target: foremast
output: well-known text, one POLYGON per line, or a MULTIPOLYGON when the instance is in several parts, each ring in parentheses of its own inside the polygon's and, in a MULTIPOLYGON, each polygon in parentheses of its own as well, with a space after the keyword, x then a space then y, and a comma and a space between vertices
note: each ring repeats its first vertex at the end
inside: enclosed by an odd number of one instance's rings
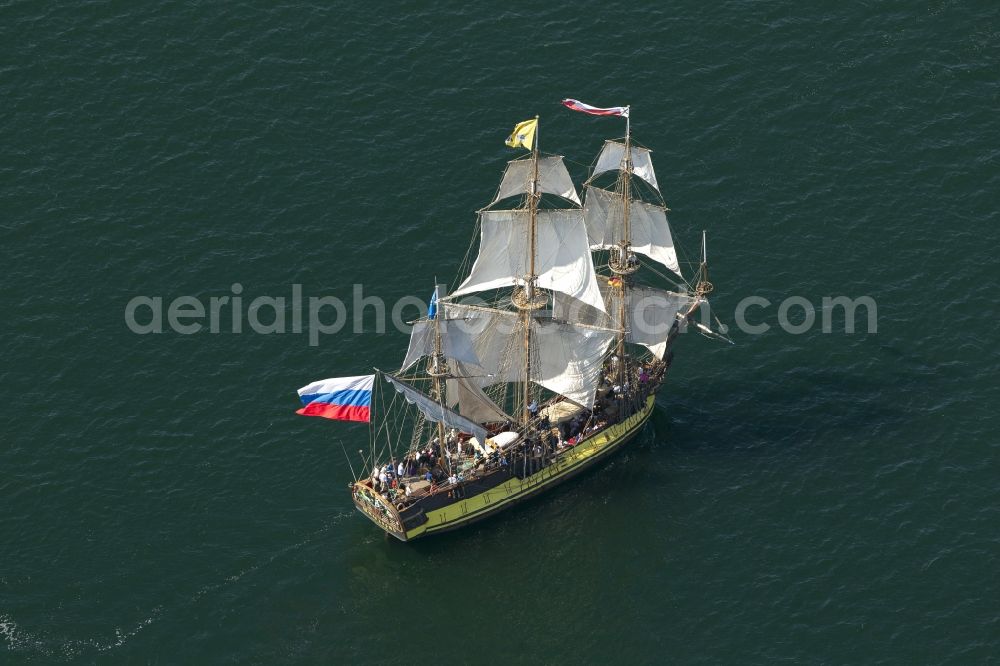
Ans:
MULTIPOLYGON (((626 120, 626 130, 623 167, 620 172, 617 186, 622 198, 623 213, 622 217, 623 221, 622 235, 617 250, 612 252, 608 268, 618 277, 614 286, 618 291, 617 334, 616 340, 617 374, 616 380, 623 392, 628 376, 627 358, 625 345, 628 334, 628 290, 632 274, 639 268, 631 249, 631 229, 630 214, 632 169, 630 125, 630 113, 625 116, 626 120)), ((624 402, 619 406, 624 411, 624 402)))
MULTIPOLYGON (((667 209, 660 192, 649 149, 634 144, 630 130, 630 107, 593 107, 568 98, 562 104, 573 110, 595 115, 624 117, 626 122, 625 140, 606 140, 587 181, 584 211, 591 251, 610 251, 608 266, 612 274, 604 291, 611 325, 616 333, 611 376, 618 394, 623 395, 632 373, 626 343, 635 343, 646 347, 659 362, 668 362, 666 354, 682 322, 698 308, 710 286, 704 278, 704 260, 697 279, 698 287, 692 288, 681 272, 666 213, 667 209), (640 269, 637 253, 652 261, 648 268, 663 277, 653 266, 658 263, 679 278, 678 286, 685 285, 677 293, 636 281, 632 275, 640 269), (606 187, 598 185, 597 178, 610 171, 616 172, 615 182, 606 187), (645 187, 638 191, 636 177, 645 187)), ((624 411, 629 410, 626 400, 618 402, 624 411)))

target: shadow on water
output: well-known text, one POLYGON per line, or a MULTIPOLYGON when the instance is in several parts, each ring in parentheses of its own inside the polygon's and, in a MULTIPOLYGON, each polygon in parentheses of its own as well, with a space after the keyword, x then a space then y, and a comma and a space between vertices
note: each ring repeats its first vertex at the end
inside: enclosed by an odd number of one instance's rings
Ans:
POLYGON ((868 436, 876 429, 897 427, 912 418, 912 413, 949 379, 921 362, 911 359, 910 368, 895 363, 883 373, 864 376, 849 370, 808 367, 785 371, 780 377, 763 381, 749 373, 734 374, 725 384, 715 380, 690 384, 683 393, 661 396, 652 421, 658 435, 650 446, 682 450, 698 449, 716 452, 751 451, 762 453, 773 447, 806 446, 829 436, 853 438, 868 436))

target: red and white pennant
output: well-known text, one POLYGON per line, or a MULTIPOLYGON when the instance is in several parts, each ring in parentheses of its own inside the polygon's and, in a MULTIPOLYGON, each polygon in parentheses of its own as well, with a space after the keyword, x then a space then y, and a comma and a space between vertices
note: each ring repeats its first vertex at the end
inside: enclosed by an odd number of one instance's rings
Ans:
POLYGON ((596 107, 583 103, 578 100, 566 98, 561 101, 563 105, 572 110, 598 116, 617 116, 629 118, 629 106, 604 108, 596 107))

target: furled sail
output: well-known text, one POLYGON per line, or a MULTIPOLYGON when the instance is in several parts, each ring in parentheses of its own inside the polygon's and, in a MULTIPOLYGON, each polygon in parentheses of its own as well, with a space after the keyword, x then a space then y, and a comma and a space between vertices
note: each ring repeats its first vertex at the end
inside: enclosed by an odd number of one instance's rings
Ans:
MULTIPOLYGON (((560 155, 538 158, 538 175, 539 191, 556 195, 580 205, 581 201, 560 155)), ((497 195, 493 203, 505 198, 531 192, 531 184, 534 174, 531 159, 521 159, 510 161, 504 175, 497 195)))
MULTIPOLYGON (((629 207, 631 249, 645 255, 679 275, 680 269, 664 207, 633 200, 629 207)), ((584 215, 591 249, 608 249, 620 243, 623 226, 623 199, 620 194, 591 186, 587 188, 584 215)))
POLYGON ((386 373, 385 377, 404 398, 407 402, 416 406, 430 421, 442 423, 447 426, 456 428, 463 432, 470 433, 481 441, 485 441, 488 435, 486 430, 479 424, 445 407, 435 400, 386 373))
MULTIPOLYGON (((538 286, 543 289, 559 291, 599 309, 603 306, 587 241, 587 230, 581 210, 542 210, 537 212, 535 265, 538 286)), ((468 277, 451 296, 457 296, 473 292, 497 289, 517 284, 528 272, 528 242, 529 210, 489 210, 481 212, 481 238, 479 254, 468 277)))
MULTIPOLYGON (((593 406, 595 392, 600 379, 604 356, 615 335, 614 331, 607 328, 536 318, 531 320, 533 347, 531 381, 588 408, 593 406)), ((447 308, 466 317, 472 327, 478 330, 476 350, 482 364, 492 376, 483 378, 478 382, 481 387, 495 383, 522 381, 525 364, 524 351, 520 338, 523 331, 519 313, 448 303, 447 308)))
POLYGON ((435 325, 439 327, 441 338, 441 350, 444 357, 479 366, 479 361, 474 349, 474 339, 469 333, 467 329, 458 322, 441 319, 436 325, 434 320, 416 322, 413 326, 408 350, 400 371, 408 369, 422 357, 433 355, 435 347, 435 325))
MULTIPOLYGON (((605 142, 594 169, 592 177, 608 171, 624 168, 625 146, 621 143, 609 140, 605 142)), ((631 146, 631 155, 632 173, 646 182, 658 191, 658 185, 649 150, 638 146, 631 146)))
MULTIPOLYGON (((646 346, 657 358, 662 358, 665 349, 667 336, 679 312, 687 310, 695 301, 697 297, 639 285, 628 288, 626 310, 628 318, 626 341, 646 346)), ((553 317, 562 320, 612 327, 610 316, 557 293, 553 300, 553 317)), ((603 281, 601 286, 607 312, 618 313, 617 302, 620 293, 603 281)))

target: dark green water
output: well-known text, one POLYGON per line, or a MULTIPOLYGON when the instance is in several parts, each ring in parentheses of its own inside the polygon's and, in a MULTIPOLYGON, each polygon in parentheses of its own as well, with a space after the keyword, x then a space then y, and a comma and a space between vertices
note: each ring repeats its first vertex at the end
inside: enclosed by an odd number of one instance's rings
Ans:
POLYGON ((371 662, 614 663, 988 663, 1000 651, 1000 488, 997 337, 1000 12, 993 3, 579 2, 550 7, 461 5, 437 13, 425 3, 135 3, 86 1, 73 4, 7 2, 0 6, 0 313, 0 399, 0 662, 255 663, 371 662), (567 95, 597 105, 632 104, 635 137, 653 148, 676 239, 693 256, 701 228, 709 230, 716 312, 731 325, 739 299, 757 294, 775 304, 750 316, 773 327, 763 336, 734 332, 736 347, 685 337, 651 426, 627 452, 591 475, 484 525, 410 546, 389 541, 353 510, 343 486, 352 478, 341 452, 366 445, 365 428, 294 416, 296 388, 317 378, 397 366, 406 348, 404 334, 344 330, 311 347, 306 334, 133 334, 124 323, 125 304, 135 296, 223 296, 239 281, 246 297, 330 294, 349 300, 353 283, 391 303, 407 294, 426 298, 435 277, 454 278, 471 239, 475 210, 489 201, 509 152, 501 143, 515 122, 541 113, 543 150, 566 154, 581 177, 605 137, 622 134, 621 122, 570 113, 557 105, 567 95), (792 296, 871 296, 878 304, 878 333, 820 332, 791 335, 777 327, 777 303, 792 296))

